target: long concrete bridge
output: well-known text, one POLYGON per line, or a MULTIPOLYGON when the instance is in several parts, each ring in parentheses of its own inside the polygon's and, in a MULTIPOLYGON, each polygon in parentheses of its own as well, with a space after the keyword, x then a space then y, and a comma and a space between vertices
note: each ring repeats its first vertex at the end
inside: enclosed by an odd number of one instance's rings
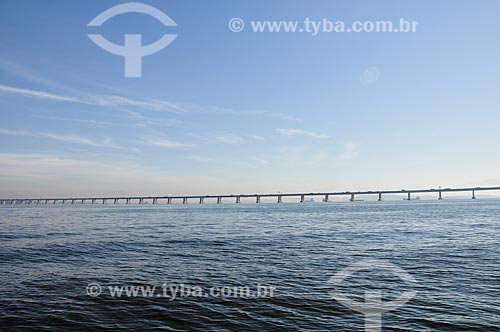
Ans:
POLYGON ((472 187, 470 188, 451 188, 400 190, 362 191, 328 192, 290 193, 237 194, 215 195, 192 195, 158 196, 134 196, 112 197, 83 197, 61 198, 20 198, 0 199, 0 205, 29 204, 105 204, 109 203, 116 204, 122 203, 129 204, 141 204, 150 203, 155 204, 164 203, 171 204, 175 202, 181 202, 185 204, 192 201, 202 204, 207 200, 211 200, 219 204, 225 201, 231 200, 236 203, 240 203, 242 198, 253 198, 256 203, 260 203, 262 198, 275 198, 277 203, 282 203, 284 197, 295 197, 301 202, 306 202, 314 197, 322 198, 322 202, 330 202, 332 197, 341 196, 347 197, 352 202, 357 201, 356 197, 369 195, 376 196, 378 201, 382 201, 384 195, 403 195, 404 199, 408 200, 412 200, 412 195, 417 194, 422 194, 435 193, 438 199, 442 200, 445 193, 459 193, 466 192, 470 193, 472 199, 476 199, 476 192, 495 191, 500 191, 500 187, 472 187))

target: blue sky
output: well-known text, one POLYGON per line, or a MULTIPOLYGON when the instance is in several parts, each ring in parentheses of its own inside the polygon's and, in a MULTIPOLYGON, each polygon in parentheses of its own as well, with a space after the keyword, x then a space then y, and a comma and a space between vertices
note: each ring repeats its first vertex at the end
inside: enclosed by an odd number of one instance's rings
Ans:
POLYGON ((168 14, 179 26, 167 28, 150 16, 130 13, 115 17, 100 27, 86 27, 100 12, 126 1, 50 1, 3 0, 0 4, 0 197, 20 196, 213 193, 375 189, 475 185, 499 185, 500 95, 499 1, 173 1, 142 1, 168 14), (251 20, 304 20, 361 21, 409 19, 420 22, 416 33, 323 33, 315 36, 305 33, 254 33, 248 27, 251 20), (179 36, 161 52, 143 58, 142 78, 125 78, 123 58, 104 51, 86 36, 97 32, 116 44, 122 44, 126 33, 142 34, 144 43, 152 43, 168 32, 179 36), (236 16, 248 23, 244 31, 235 34, 228 29, 228 21, 236 16))

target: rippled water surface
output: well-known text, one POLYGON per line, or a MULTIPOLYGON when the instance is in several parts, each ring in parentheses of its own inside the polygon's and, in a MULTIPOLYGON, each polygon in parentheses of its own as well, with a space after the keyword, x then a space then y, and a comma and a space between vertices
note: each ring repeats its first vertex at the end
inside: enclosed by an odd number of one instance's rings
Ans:
POLYGON ((364 290, 382 290, 384 302, 407 290, 417 290, 416 296, 401 308, 382 314, 383 331, 500 331, 500 200, 471 201, 443 201, 268 204, 144 205, 4 206, 0 206, 0 330, 101 331, 127 330, 150 331, 364 331, 364 315, 342 305, 331 298, 328 291, 335 287, 357 301, 363 301, 364 290), (159 296, 113 297, 106 290, 113 285, 164 285, 195 285, 205 289, 215 286, 248 286, 253 290, 258 284, 277 287, 272 297, 181 297, 174 299, 159 296), (332 286, 327 280, 345 267, 366 259, 377 259, 390 262, 404 269, 417 280, 417 284, 408 284, 386 271, 359 271, 348 278, 342 286, 332 286), (89 283, 101 284, 102 294, 95 298, 85 293, 89 283))

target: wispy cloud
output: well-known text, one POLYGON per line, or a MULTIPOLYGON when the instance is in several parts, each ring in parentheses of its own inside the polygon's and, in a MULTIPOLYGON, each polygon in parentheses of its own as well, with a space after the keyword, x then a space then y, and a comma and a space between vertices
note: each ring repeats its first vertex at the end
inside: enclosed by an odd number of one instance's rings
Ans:
POLYGON ((53 116, 33 115, 34 118, 37 118, 50 120, 63 121, 74 122, 91 125, 94 126, 117 126, 124 125, 126 124, 115 123, 117 122, 101 121, 88 119, 72 118, 61 117, 53 116))
POLYGON ((361 148, 359 143, 350 141, 351 142, 344 142, 343 145, 343 150, 341 154, 338 157, 339 160, 348 160, 356 158, 360 153, 361 148))
POLYGON ((244 138, 238 135, 230 133, 219 133, 221 134, 217 134, 215 137, 216 140, 222 143, 229 144, 237 144, 242 143, 246 140, 244 138))
POLYGON ((166 148, 183 148, 190 147, 193 145, 191 144, 190 144, 179 142, 164 138, 156 137, 146 137, 145 136, 144 141, 152 145, 161 147, 166 148))
POLYGON ((291 128, 285 129, 279 128, 275 130, 281 135, 290 137, 297 136, 304 136, 316 138, 321 139, 326 139, 330 138, 330 136, 326 134, 298 129, 291 128))
POLYGON ((37 132, 22 130, 18 130, 0 129, 0 135, 23 136, 28 137, 41 138, 45 138, 72 144, 88 145, 89 146, 109 148, 122 149, 131 150, 137 152, 139 150, 132 148, 124 147, 116 145, 110 137, 106 137, 101 141, 92 140, 86 137, 70 134, 64 134, 44 132, 37 132))
POLYGON ((360 78, 361 82, 368 85, 374 83, 380 79, 381 73, 378 67, 370 67, 365 69, 360 78))
POLYGON ((135 107, 147 110, 171 112, 174 113, 180 113, 192 111, 198 108, 184 104, 155 99, 145 100, 140 100, 114 95, 100 95, 98 94, 82 96, 70 96, 52 93, 39 90, 27 89, 3 85, 0 84, 0 92, 21 96, 59 102, 67 102, 90 105, 96 106, 119 107, 135 107))
POLYGON ((33 90, 14 87, 6 86, 0 84, 0 92, 11 94, 19 95, 27 97, 56 101, 60 101, 76 103, 85 103, 82 99, 74 97, 70 97, 51 93, 38 90, 33 90))
POLYGON ((137 99, 116 95, 88 94, 73 96, 53 93, 45 91, 8 86, 0 84, 0 93, 10 94, 29 98, 33 98, 56 102, 67 102, 94 106, 122 108, 127 107, 145 110, 179 114, 186 113, 209 114, 219 114, 239 116, 250 116, 252 115, 265 116, 291 121, 301 121, 298 118, 284 114, 264 111, 238 111, 230 108, 211 105, 202 105, 191 103, 186 103, 176 102, 159 99, 137 99))

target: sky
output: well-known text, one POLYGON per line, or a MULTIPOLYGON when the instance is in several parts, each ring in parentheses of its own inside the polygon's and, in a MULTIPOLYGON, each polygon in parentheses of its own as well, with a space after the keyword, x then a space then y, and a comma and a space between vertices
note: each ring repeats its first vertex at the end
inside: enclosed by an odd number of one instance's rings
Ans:
POLYGON ((172 0, 140 1, 167 14, 178 26, 165 26, 156 18, 138 12, 117 15, 96 28, 87 24, 103 11, 127 1, 81 0, 1 0, 0 5, 0 197, 21 197, 194 194, 366 190, 500 185, 499 164, 500 82, 499 1, 420 1, 240 0, 172 0), (357 21, 419 21, 416 33, 346 33, 252 32, 251 21, 302 21, 306 20, 357 21), (142 58, 142 77, 124 77, 124 57, 107 52, 89 39, 88 34, 100 34, 114 44, 124 45, 125 34, 141 34, 143 44, 151 44, 166 34, 177 34, 176 40, 160 51, 142 58), (227 25, 232 18, 240 18, 246 23, 242 32, 232 32, 227 25))

